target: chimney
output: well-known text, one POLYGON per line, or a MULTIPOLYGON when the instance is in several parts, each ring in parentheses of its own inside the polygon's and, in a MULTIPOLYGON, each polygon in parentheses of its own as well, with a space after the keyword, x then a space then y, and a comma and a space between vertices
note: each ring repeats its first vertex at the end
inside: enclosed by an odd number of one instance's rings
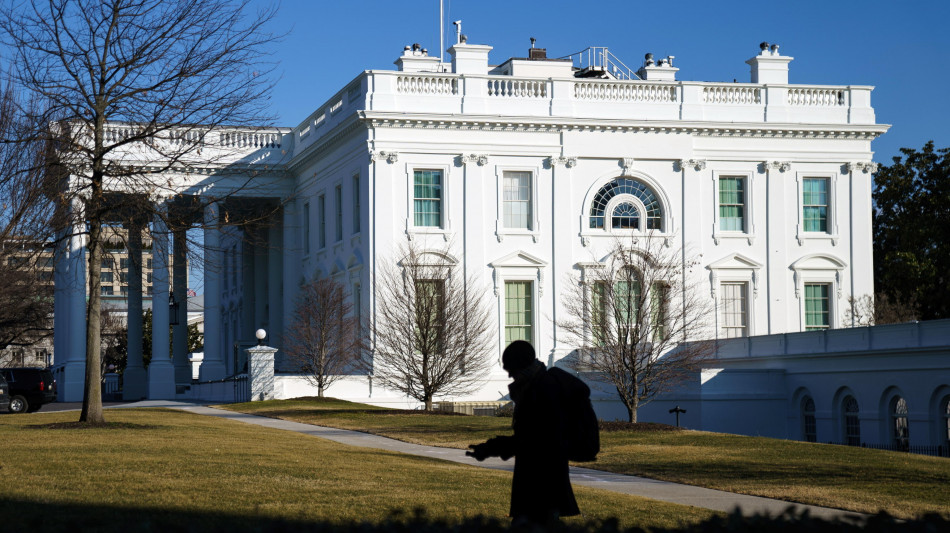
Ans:
POLYGON ((673 60, 676 56, 668 56, 655 62, 652 52, 645 55, 643 66, 637 71, 637 75, 643 80, 654 81, 675 81, 676 72, 680 69, 673 67, 673 60))
POLYGON ((760 45, 760 53, 745 62, 750 65, 751 83, 760 84, 778 84, 783 85, 789 83, 789 64, 793 57, 779 55, 779 44, 770 44, 763 41, 760 45))
POLYGON ((535 60, 542 60, 547 59, 546 52, 546 48, 535 48, 536 39, 533 37, 530 38, 531 43, 531 47, 529 49, 528 59, 535 60))
POLYGON ((441 63, 438 57, 428 55, 428 51, 416 42, 415 44, 405 46, 403 53, 394 63, 398 68, 399 71, 410 72, 439 72, 441 63))
POLYGON ((488 61, 489 53, 492 49, 492 46, 468 44, 465 36, 463 35, 460 42, 448 49, 451 56, 452 72, 459 74, 473 74, 484 75, 488 73, 488 61))

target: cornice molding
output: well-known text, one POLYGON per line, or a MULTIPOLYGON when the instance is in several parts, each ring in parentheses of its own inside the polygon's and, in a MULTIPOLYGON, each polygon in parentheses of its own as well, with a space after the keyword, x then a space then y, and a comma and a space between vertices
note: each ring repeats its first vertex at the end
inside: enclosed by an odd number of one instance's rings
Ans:
POLYGON ((417 114, 409 115, 400 113, 359 111, 360 121, 373 128, 413 128, 467 131, 499 131, 544 132, 583 131, 628 133, 683 134, 710 137, 788 138, 815 139, 839 138, 844 139, 873 139, 888 131, 889 125, 819 124, 737 123, 724 124, 670 121, 627 121, 604 119, 575 119, 556 117, 527 117, 457 116, 417 114))

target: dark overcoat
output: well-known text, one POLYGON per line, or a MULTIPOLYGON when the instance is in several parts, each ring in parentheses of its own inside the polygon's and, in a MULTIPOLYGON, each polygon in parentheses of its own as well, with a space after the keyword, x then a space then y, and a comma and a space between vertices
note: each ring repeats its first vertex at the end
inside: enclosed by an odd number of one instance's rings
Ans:
POLYGON ((502 457, 514 455, 515 459, 510 512, 511 517, 525 516, 541 522, 556 512, 561 517, 578 515, 579 511, 570 482, 561 388, 553 376, 537 361, 541 368, 524 383, 516 383, 512 386, 520 386, 520 392, 515 402, 513 422, 513 437, 497 437, 502 457))

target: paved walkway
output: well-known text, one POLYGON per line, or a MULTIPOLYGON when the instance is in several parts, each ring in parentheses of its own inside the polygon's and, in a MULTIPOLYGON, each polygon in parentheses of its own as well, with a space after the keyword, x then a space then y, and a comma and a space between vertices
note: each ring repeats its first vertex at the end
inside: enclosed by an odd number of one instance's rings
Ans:
MULTIPOLYGON (((737 508, 745 515, 760 513, 778 514, 793 506, 799 512, 806 508, 811 515, 828 519, 847 517, 861 519, 865 515, 836 509, 791 503, 785 501, 744 495, 704 488, 578 467, 571 467, 571 484, 596 488, 668 502, 726 512, 731 512, 737 508)), ((261 426, 306 434, 353 446, 379 449, 439 459, 480 467, 509 471, 513 470, 513 461, 504 461, 494 458, 481 462, 464 455, 463 451, 458 449, 419 445, 361 432, 318 426, 218 409, 195 403, 171 401, 144 401, 128 404, 114 405, 109 408, 138 407, 166 407, 208 416, 223 418, 261 426)))

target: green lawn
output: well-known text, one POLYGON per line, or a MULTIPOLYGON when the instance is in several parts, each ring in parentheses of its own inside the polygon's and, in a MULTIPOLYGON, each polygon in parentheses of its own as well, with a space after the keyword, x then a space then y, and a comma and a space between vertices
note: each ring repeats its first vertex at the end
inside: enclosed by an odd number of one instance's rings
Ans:
MULTIPOLYGON (((596 463, 587 463, 583 466, 742 493, 869 513, 884 510, 896 516, 911 518, 927 512, 936 512, 950 518, 950 460, 902 453, 772 439, 690 431, 602 431, 602 451, 596 463)), ((313 424, 365 431, 411 442, 460 448, 497 434, 510 433, 510 420, 505 418, 410 414, 336 400, 297 399, 239 404, 222 406, 230 409, 313 424)))
MULTIPOLYGON (((309 436, 172 410, 152 409, 107 410, 107 420, 118 427, 74 429, 49 428, 49 424, 76 421, 77 412, 0 416, 0 474, 5 484, 0 496, 0 530, 17 523, 11 530, 110 530, 108 525, 130 520, 147 523, 207 524, 218 530, 258 523, 261 530, 272 530, 267 521, 279 519, 334 524, 355 521, 380 522, 396 509, 408 511, 423 507, 431 518, 455 521, 479 515, 503 519, 508 507, 511 474, 385 451, 351 447, 309 436)), ((576 491, 581 506, 587 518, 604 519, 615 515, 626 527, 663 528, 699 522, 713 515, 710 511, 579 487, 576 491)))

